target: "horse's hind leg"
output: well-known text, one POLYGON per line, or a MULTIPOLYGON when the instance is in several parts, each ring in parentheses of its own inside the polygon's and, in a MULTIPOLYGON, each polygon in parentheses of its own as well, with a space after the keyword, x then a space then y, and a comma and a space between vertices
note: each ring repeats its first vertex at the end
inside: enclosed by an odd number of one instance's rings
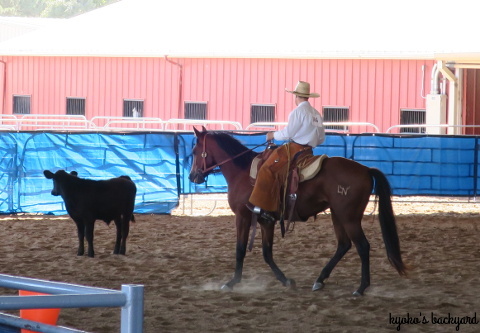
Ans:
POLYGON ((323 269, 320 275, 312 287, 312 291, 316 291, 322 289, 324 286, 324 281, 329 277, 331 273, 334 268, 343 257, 347 253, 351 247, 351 241, 342 225, 335 222, 335 218, 332 212, 332 218, 334 221, 334 229, 336 234, 337 240, 337 249, 334 255, 323 269))
POLYGON ((359 255, 361 260, 361 267, 362 274, 360 287, 353 294, 357 296, 363 295, 364 291, 370 284, 370 259, 369 255, 370 249, 370 244, 365 236, 363 231, 359 221, 359 223, 351 227, 348 232, 357 249, 359 255))

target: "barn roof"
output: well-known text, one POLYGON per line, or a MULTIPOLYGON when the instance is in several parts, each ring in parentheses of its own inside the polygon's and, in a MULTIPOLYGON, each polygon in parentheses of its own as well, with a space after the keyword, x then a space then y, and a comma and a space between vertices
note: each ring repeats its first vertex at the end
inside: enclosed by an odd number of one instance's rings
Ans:
POLYGON ((245 0, 241 1, 209 0, 124 0, 58 23, 53 27, 37 30, 20 37, 0 43, 0 55, 80 56, 157 57, 167 55, 171 57, 258 58, 386 58, 435 59, 437 55, 447 56, 454 53, 459 57, 466 56, 480 58, 480 44, 475 42, 476 25, 480 2, 467 0, 446 1, 442 0, 406 0, 393 2, 382 0, 298 0, 289 2, 282 0, 245 0))
POLYGON ((53 25, 59 22, 62 19, 40 18, 18 17, 0 17, 0 42, 4 41, 8 39, 17 37, 35 30, 53 25))

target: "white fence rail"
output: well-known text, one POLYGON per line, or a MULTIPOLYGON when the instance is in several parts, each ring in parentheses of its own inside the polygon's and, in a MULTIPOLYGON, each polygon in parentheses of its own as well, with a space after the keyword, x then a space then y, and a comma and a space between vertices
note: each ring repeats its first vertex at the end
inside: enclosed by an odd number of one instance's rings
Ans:
POLYGON ((91 126, 91 121, 87 120, 85 116, 77 115, 24 115, 19 118, 15 115, 1 115, 0 120, 1 124, 0 129, 5 130, 83 130, 88 130, 91 126))
POLYGON ((285 122, 255 122, 250 124, 244 129, 246 130, 250 130, 257 129, 266 130, 279 129, 282 127, 287 125, 289 123, 285 122))
POLYGON ((101 129, 106 130, 156 130, 160 131, 164 130, 164 126, 165 122, 159 118, 133 118, 128 119, 109 119, 101 129))
POLYGON ((204 126, 209 129, 214 130, 242 130, 242 125, 234 121, 212 120, 176 119, 162 120, 161 118, 149 117, 118 117, 96 116, 88 120, 85 116, 79 115, 39 115, 0 115, 0 130, 9 131, 36 130, 58 130, 99 131, 117 131, 121 130, 130 131, 191 131, 194 126, 204 126))
POLYGON ((429 134, 427 129, 437 129, 460 128, 480 128, 480 125, 458 125, 438 124, 411 124, 407 125, 399 125, 391 126, 391 127, 387 129, 386 133, 390 134, 394 131, 398 130, 402 134, 429 134), (402 129, 414 129, 417 131, 415 132, 401 132, 402 129), (421 129, 426 129, 426 133, 421 131, 423 130, 421 129))
POLYGON ((160 118, 152 117, 141 117, 137 118, 131 117, 118 117, 96 116, 91 119, 91 123, 92 129, 103 130, 133 130, 131 131, 140 130, 156 130, 160 131, 164 130, 165 121, 160 118))
MULTIPOLYGON (((47 130, 83 131, 192 131, 194 126, 205 126, 208 130, 266 131, 277 130, 287 125, 287 122, 255 122, 248 125, 243 129, 241 124, 235 121, 219 120, 173 119, 165 120, 153 117, 120 117, 96 116, 89 119, 82 115, 58 115, 38 114, 18 115, 2 114, 0 118, 0 131, 47 130)), ((420 124, 411 124, 407 125, 395 125, 388 128, 384 133, 389 134, 443 134, 449 129, 480 128, 480 125, 420 124), (413 129, 416 131, 404 131, 407 129, 413 129)), ((372 123, 366 122, 323 122, 327 132, 340 133, 381 133, 379 127, 372 123)))
MULTIPOLYGON (((45 296, 0 296, 0 310, 56 308, 106 307, 121 307, 121 333, 134 333, 143 332, 144 298, 144 285, 122 285, 121 291, 56 282, 0 274, 0 287, 32 291, 49 294, 45 296)), ((68 328, 44 324, 0 313, 0 324, 27 329, 34 327, 36 331, 47 333, 84 332, 68 328)))
POLYGON ((212 120, 207 120, 185 119, 170 119, 165 122, 165 130, 180 130, 187 131, 187 130, 191 131, 193 126, 204 126, 207 128, 224 130, 228 129, 232 130, 242 130, 242 127, 240 123, 232 121, 212 120))
MULTIPOLYGON (((379 128, 375 125, 371 123, 365 122, 323 122, 324 126, 330 126, 343 127, 343 129, 326 129, 327 132, 335 132, 348 133, 352 131, 348 127, 359 127, 372 128, 375 134, 380 132, 379 128)), ((246 130, 259 129, 265 130, 280 129, 280 127, 286 126, 288 122, 255 122, 250 124, 246 128, 246 130)))

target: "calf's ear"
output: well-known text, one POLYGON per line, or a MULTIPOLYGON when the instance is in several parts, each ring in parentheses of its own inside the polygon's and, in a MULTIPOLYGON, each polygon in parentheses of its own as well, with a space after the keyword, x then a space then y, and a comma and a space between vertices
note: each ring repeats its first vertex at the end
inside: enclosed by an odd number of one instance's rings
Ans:
POLYGON ((47 170, 43 170, 45 171, 43 172, 46 178, 49 179, 53 179, 54 175, 51 171, 47 170))

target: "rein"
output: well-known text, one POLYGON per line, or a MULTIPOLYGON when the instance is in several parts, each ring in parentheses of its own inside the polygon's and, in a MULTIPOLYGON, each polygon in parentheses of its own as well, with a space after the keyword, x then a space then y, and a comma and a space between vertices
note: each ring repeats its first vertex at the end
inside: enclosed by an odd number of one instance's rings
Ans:
POLYGON ((208 132, 203 138, 203 153, 202 151, 201 156, 203 159, 203 170, 200 171, 204 174, 206 174, 211 171, 215 168, 233 160, 247 153, 252 151, 257 148, 264 145, 268 144, 268 141, 258 145, 251 149, 248 149, 236 155, 216 164, 207 168, 206 163, 206 158, 208 155, 206 151, 206 139, 208 132))

